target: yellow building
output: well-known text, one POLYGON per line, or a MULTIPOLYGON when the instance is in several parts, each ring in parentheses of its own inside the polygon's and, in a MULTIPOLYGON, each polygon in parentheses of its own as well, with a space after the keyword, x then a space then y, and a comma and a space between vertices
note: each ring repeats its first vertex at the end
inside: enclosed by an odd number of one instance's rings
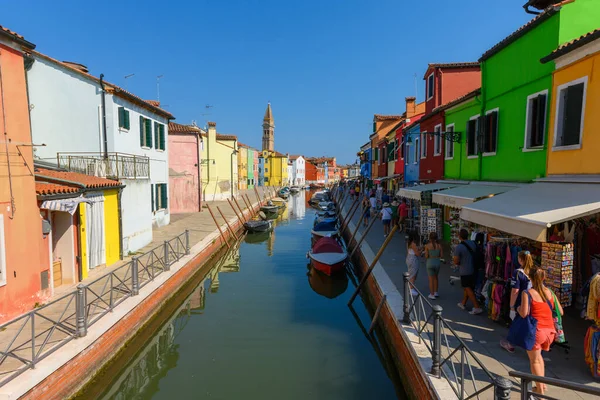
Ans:
POLYGON ((201 154, 202 178, 202 189, 203 201, 223 200, 232 196, 232 191, 237 191, 238 175, 238 148, 237 137, 233 135, 218 134, 216 130, 216 123, 209 122, 206 136, 203 135, 203 142, 201 154))
POLYGON ((262 156, 265 160, 264 181, 265 186, 283 187, 289 184, 288 169, 288 165, 289 159, 287 155, 277 152, 270 152, 267 150, 263 150, 262 156))
POLYGON ((389 178, 386 183, 387 187, 386 188, 394 193, 395 193, 394 180, 390 177, 393 177, 395 173, 395 164, 397 157, 397 152, 396 145, 397 141, 396 136, 396 131, 397 130, 393 129, 386 135, 385 139, 387 144, 387 150, 386 154, 387 160, 387 177, 389 178))
POLYGON ((547 147, 547 175, 582 174, 600 174, 600 163, 597 158, 600 151, 600 136, 597 131, 600 123, 600 28, 560 47, 548 56, 542 59, 543 63, 554 61, 556 68, 553 79, 547 147))
POLYGON ((238 189, 242 190, 248 188, 248 146, 238 142, 238 151, 237 155, 238 159, 238 189))

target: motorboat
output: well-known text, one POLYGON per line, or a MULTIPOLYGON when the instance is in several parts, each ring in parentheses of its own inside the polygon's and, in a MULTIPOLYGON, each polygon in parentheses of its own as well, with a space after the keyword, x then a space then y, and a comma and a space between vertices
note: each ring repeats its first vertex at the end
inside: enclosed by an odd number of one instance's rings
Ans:
POLYGON ((286 207, 287 205, 287 200, 283 198, 279 197, 276 197, 272 199, 269 201, 280 207, 286 207))
POLYGON ((324 211, 332 211, 335 209, 335 205, 333 202, 329 201, 323 201, 318 203, 318 208, 324 211))
POLYGON ((309 251, 308 256, 310 258, 315 269, 324 273, 327 275, 331 275, 339 271, 343 270, 348 254, 336 240, 330 237, 323 237, 314 244, 313 248, 309 251))
POLYGON ((296 194, 297 193, 301 190, 300 187, 296 186, 292 186, 290 189, 290 191, 292 194, 296 194))
POLYGON ((316 216, 314 222, 313 226, 316 226, 318 223, 325 222, 333 224, 337 224, 338 218, 334 216, 335 217, 321 216, 316 216))
POLYGON ((316 215, 320 217, 333 217, 337 216, 336 212, 333 210, 328 210, 322 211, 324 210, 320 210, 318 211, 317 211, 316 215))
POLYGON ((245 229, 250 233, 252 233, 267 232, 271 230, 273 226, 271 221, 259 220, 252 220, 245 223, 244 224, 245 229))
POLYGON ((336 274, 332 276, 327 275, 317 270, 316 268, 309 264, 309 270, 307 274, 310 287, 311 287, 314 292, 324 297, 332 299, 337 297, 346 292, 348 285, 348 278, 346 274, 336 274))
POLYGON ((269 200, 266 205, 260 207, 260 211, 264 212, 267 216, 275 214, 277 214, 282 207, 273 203, 273 201, 269 200))
POLYGON ((289 198, 290 194, 290 192, 288 191, 284 191, 283 189, 278 192, 279 197, 280 197, 286 200, 289 198))
POLYGON ((319 191, 315 193, 314 193, 310 200, 309 199, 309 204, 314 207, 318 206, 319 203, 325 201, 329 201, 330 199, 329 193, 323 191, 319 191))
POLYGON ((313 239, 316 240, 320 239, 322 237, 331 237, 339 235, 339 231, 337 228, 335 223, 329 222, 320 222, 315 225, 311 231, 313 239))

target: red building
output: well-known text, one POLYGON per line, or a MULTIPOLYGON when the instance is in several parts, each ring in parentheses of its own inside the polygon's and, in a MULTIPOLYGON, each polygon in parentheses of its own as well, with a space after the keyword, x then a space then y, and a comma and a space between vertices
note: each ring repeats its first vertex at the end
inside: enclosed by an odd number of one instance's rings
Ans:
POLYGON ((444 110, 439 110, 441 106, 478 88, 481 84, 480 66, 478 62, 429 64, 424 76, 425 84, 425 114, 420 121, 420 129, 422 133, 420 143, 421 156, 419 168, 419 179, 424 180, 438 180, 444 177, 445 139, 439 135, 424 134, 445 131, 445 119, 444 110))
POLYGON ((307 159, 306 158, 305 167, 305 180, 306 184, 317 183, 318 178, 318 174, 317 167, 311 162, 307 159))

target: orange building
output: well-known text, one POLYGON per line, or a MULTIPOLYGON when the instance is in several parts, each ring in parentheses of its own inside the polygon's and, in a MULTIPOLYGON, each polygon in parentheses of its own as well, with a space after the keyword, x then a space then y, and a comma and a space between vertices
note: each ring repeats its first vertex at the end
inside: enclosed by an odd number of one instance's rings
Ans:
POLYGON ((44 262, 49 244, 47 236, 43 234, 41 217, 36 198, 32 147, 25 73, 24 51, 36 47, 16 33, 0 26, 0 142, 1 146, 0 159, 0 322, 5 321, 25 311, 31 310, 35 304, 44 300, 50 293, 50 274, 48 262, 44 262))

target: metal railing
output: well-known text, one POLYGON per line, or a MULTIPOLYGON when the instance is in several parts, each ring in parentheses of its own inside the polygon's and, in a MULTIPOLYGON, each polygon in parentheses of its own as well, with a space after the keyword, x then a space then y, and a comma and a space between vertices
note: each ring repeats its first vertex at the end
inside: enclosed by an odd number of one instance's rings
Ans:
POLYGON ((73 339, 87 335, 87 329, 129 297, 139 295, 139 290, 163 272, 169 270, 171 265, 189 253, 189 230, 152 249, 147 252, 87 284, 79 284, 74 292, 65 295, 0 326, 0 387, 27 370, 33 368, 42 360, 73 339))
POLYGON ((515 371, 510 371, 509 375, 520 380, 520 398, 523 400, 528 400, 534 397, 534 398, 551 400, 559 400, 559 399, 545 395, 541 395, 535 392, 530 389, 532 381, 564 389, 572 390, 576 392, 594 395, 600 398, 600 389, 598 388, 576 383, 553 378, 542 377, 526 373, 515 371))
POLYGON ((504 399, 505 393, 509 393, 512 388, 511 381, 503 377, 492 374, 473 351, 472 352, 457 333, 442 316, 442 307, 438 305, 432 305, 426 298, 409 280, 409 273, 403 273, 404 281, 404 312, 403 323, 411 325, 431 354, 432 358, 431 374, 439 378, 444 377, 449 383, 456 396, 462 400, 474 398, 493 388, 495 397, 504 399), (416 295, 411 294, 414 289, 416 295))
POLYGON ((109 153, 106 159, 103 153, 83 152, 77 153, 57 153, 57 165, 62 168, 72 171, 94 176, 118 179, 149 179, 150 175, 150 157, 116 152, 109 153))

